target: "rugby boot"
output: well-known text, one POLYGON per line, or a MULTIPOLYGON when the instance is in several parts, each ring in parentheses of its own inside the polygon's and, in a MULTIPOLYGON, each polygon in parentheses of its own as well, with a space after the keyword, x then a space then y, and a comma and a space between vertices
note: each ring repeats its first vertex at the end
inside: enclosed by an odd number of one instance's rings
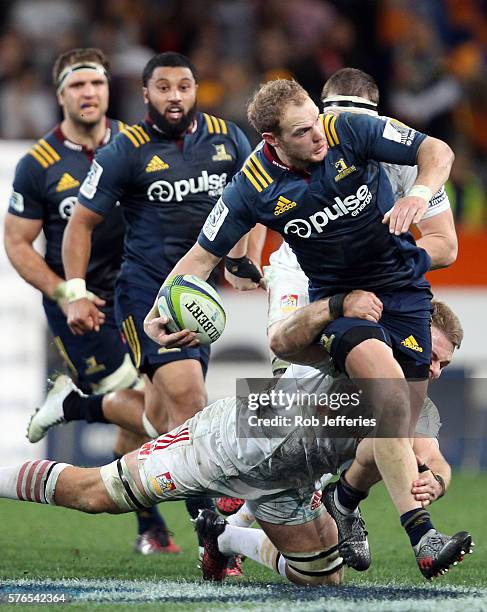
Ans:
POLYGON ((34 443, 39 441, 45 436, 49 429, 55 426, 66 422, 63 410, 63 401, 71 392, 75 392, 82 396, 82 393, 68 376, 62 374, 53 381, 48 381, 52 385, 42 405, 36 409, 30 420, 27 430, 27 437, 30 442, 34 443))
POLYGON ((423 535, 417 545, 413 547, 419 568, 424 577, 428 580, 446 573, 451 565, 456 565, 464 559, 465 554, 472 553, 474 544, 471 535, 464 531, 459 532, 452 536, 448 536, 440 533, 435 529, 430 529, 427 533, 423 535))
POLYGON ((358 571, 363 571, 368 569, 371 563, 371 555, 364 521, 358 508, 353 513, 347 514, 340 512, 335 503, 334 493, 336 488, 336 482, 328 484, 323 490, 322 501, 328 512, 335 521, 338 529, 338 548, 340 555, 347 566, 358 571))
POLYGON ((219 512, 224 515, 227 516, 234 514, 245 504, 245 500, 237 498, 225 497, 220 497, 215 500, 215 505, 219 512))
POLYGON ((168 531, 160 526, 158 525, 138 535, 134 547, 135 552, 145 555, 162 554, 178 554, 182 552, 182 549, 176 544, 168 531))
POLYGON ((226 576, 231 577, 239 577, 243 576, 242 565, 243 558, 240 554, 236 554, 229 557, 227 568, 224 570, 226 576))
POLYGON ((199 515, 195 521, 195 527, 198 534, 204 544, 204 552, 201 561, 201 568, 204 580, 216 581, 220 582, 224 580, 229 561, 229 557, 221 553, 218 547, 218 538, 225 530, 227 523, 223 517, 207 509, 200 511, 199 515))

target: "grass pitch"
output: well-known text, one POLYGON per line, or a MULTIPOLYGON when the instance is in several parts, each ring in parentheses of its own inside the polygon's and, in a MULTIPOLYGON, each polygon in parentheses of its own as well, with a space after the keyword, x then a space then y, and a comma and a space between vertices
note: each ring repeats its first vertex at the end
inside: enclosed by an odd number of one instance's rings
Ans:
MULTIPOLYGON (((131 552, 135 537, 135 519, 130 516, 90 516, 59 508, 7 501, 0 501, 0 603, 4 603, 8 593, 64 593, 69 597, 71 610, 107 609, 114 610, 154 609, 183 610, 243 609, 256 610, 324 610, 341 612, 345 610, 404 611, 459 610, 466 607, 471 611, 487 611, 487 512, 485 502, 487 474, 470 478, 463 474, 455 474, 447 496, 431 507, 433 521, 440 530, 449 533, 463 529, 471 531, 476 542, 475 553, 440 579, 429 585, 419 574, 407 539, 382 485, 375 486, 363 509, 369 531, 373 560, 370 570, 361 574, 347 570, 344 586, 336 588, 295 588, 272 572, 248 560, 244 564, 245 578, 229 580, 219 586, 202 582, 197 565, 196 539, 183 504, 179 502, 163 504, 160 508, 184 553, 177 556, 142 557, 131 552)), ((31 610, 59 607, 29 605, 31 610)), ((18 605, 6 606, 1 609, 18 609, 18 605)))

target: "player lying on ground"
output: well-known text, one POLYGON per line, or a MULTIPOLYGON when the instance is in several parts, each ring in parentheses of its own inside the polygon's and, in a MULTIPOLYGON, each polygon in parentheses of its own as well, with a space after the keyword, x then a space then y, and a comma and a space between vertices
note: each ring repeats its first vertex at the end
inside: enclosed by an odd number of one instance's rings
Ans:
MULTIPOLYGON (((0 468, 0 497, 54 504, 93 513, 106 512, 116 514, 161 502, 202 494, 238 496, 246 499, 263 530, 247 530, 225 525, 224 520, 205 509, 197 525, 205 541, 204 572, 206 578, 222 579, 226 563, 225 553, 240 552, 264 564, 299 584, 335 584, 340 582, 342 559, 338 554, 336 525, 321 504, 319 491, 321 474, 336 473, 343 462, 352 459, 362 443, 354 439, 321 437, 322 426, 315 428, 299 424, 295 418, 289 427, 273 431, 273 436, 239 437, 249 420, 248 400, 225 398, 214 403, 170 433, 162 436, 119 460, 101 468, 80 468, 49 461, 30 461, 19 466, 0 468)), ((423 574, 428 578, 441 573, 470 549, 471 537, 463 532, 449 538, 434 532, 421 540, 415 552, 423 574), (430 560, 427 570, 422 564, 425 558, 430 560)), ((329 361, 318 369, 296 365, 276 383, 284 392, 298 388, 323 394, 329 391, 333 382, 329 361)), ((435 420, 427 409, 424 414, 428 435, 435 435, 435 420)), ((260 408, 251 414, 266 416, 269 410, 260 408)), ((300 414, 293 409, 285 415, 300 414)))
MULTIPOLYGON (((215 493, 251 499, 250 510, 255 515, 274 546, 258 530, 251 530, 244 534, 238 527, 226 526, 206 512, 204 521, 209 522, 207 540, 209 549, 204 567, 208 577, 221 579, 226 560, 217 553, 242 553, 275 569, 277 560, 281 573, 285 572, 294 581, 299 580, 292 569, 285 569, 286 559, 277 556, 276 548, 288 556, 295 557, 297 553, 317 553, 324 544, 326 548, 337 545, 336 534, 320 503, 315 481, 324 473, 334 471, 344 460, 353 457, 356 444, 352 439, 343 454, 334 448, 335 440, 323 443, 335 467, 331 470, 329 457, 310 475, 308 463, 297 460, 291 434, 283 446, 276 446, 277 440, 254 440, 254 449, 236 439, 236 400, 223 400, 206 409, 200 421, 193 421, 148 445, 140 451, 140 462, 132 454, 117 465, 100 469, 71 468, 62 474, 54 496, 57 474, 67 466, 53 468, 53 477, 46 478, 49 462, 31 463, 15 468, 3 468, 0 491, 3 496, 44 501, 43 490, 47 501, 87 511, 112 512, 129 509, 131 505, 145 502, 155 490, 158 500, 177 498, 180 493, 198 492, 202 486, 211 488, 215 493), (296 469, 300 479, 304 473, 308 479, 303 497, 291 489, 296 469), (230 449, 222 454, 215 437, 215 430, 229 432, 223 439, 230 449), (22 493, 22 481, 28 478, 33 494, 22 493), (210 536, 215 531, 225 531, 218 541, 219 550, 210 536), (117 479, 124 476, 125 469, 126 490, 117 479), (152 463, 159 458, 171 461, 167 464, 152 463), (112 501, 119 498, 125 499, 121 507, 112 501), (147 489, 140 489, 141 481, 146 483, 147 489), (40 474, 37 478, 32 478, 37 468, 40 474), (138 477, 135 468, 144 471, 138 477), (152 460, 144 464, 145 456, 152 460), (277 478, 278 488, 272 485, 277 478), (152 465, 152 474, 146 471, 152 465), (137 498, 132 490, 136 486, 137 498), (185 484, 181 489, 180 478, 185 484), (104 481, 112 495, 107 492, 104 481)), ((431 408, 426 407, 423 418, 419 422, 417 432, 431 437, 415 439, 415 451, 434 472, 440 474, 448 486, 449 470, 432 439, 437 435, 439 420, 431 408)), ((429 545, 430 536, 437 542, 433 567, 424 575, 429 576, 440 572, 457 559, 470 541, 469 536, 447 538, 436 533, 426 536, 416 551, 417 558, 421 561, 423 545, 429 545), (457 554, 453 560, 451 546, 461 547, 457 554)), ((312 368, 290 369, 287 379, 307 379, 313 389, 320 385, 325 391, 330 382, 326 375, 334 372, 327 359, 321 371, 312 368)), ((438 497, 438 491, 428 474, 414 482, 413 494, 420 503, 438 497)), ((345 302, 346 313, 366 316, 368 306, 364 308, 366 292, 356 292, 345 302)), ((439 368, 440 359, 444 367, 449 358, 438 347, 434 348, 437 363, 432 368, 439 368)), ((366 465, 366 470, 374 481, 374 466, 366 465)), ((326 312, 326 300, 322 300, 322 309, 326 312)), ((359 451, 369 441, 364 441, 358 447, 359 451)), ((310 431, 299 433, 306 438, 310 431)), ((319 571, 329 571, 324 565, 319 571)))

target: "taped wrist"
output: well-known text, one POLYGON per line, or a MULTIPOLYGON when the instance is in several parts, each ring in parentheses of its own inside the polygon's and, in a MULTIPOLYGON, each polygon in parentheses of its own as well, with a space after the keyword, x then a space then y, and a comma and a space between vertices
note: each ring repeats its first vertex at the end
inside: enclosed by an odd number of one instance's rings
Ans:
POLYGON ((336 294, 329 298, 328 306, 330 315, 333 320, 344 316, 343 311, 344 301, 348 293, 339 293, 341 294, 336 294))
POLYGON ((433 194, 430 188, 424 185, 413 185, 409 191, 408 190, 407 196, 412 196, 421 198, 428 202, 431 200, 433 194))
POLYGON ((225 267, 227 271, 240 278, 247 278, 258 284, 262 276, 256 265, 247 257, 233 258, 226 256, 225 259, 225 267))
POLYGON ((78 278, 74 278, 66 281, 65 286, 65 296, 69 303, 80 299, 87 298, 86 282, 85 279, 78 278))
POLYGON ((440 495, 438 496, 438 500, 439 498, 444 496, 446 491, 446 486, 445 482, 443 478, 440 474, 437 474, 433 473, 433 476, 437 481, 440 485, 442 490, 440 495))

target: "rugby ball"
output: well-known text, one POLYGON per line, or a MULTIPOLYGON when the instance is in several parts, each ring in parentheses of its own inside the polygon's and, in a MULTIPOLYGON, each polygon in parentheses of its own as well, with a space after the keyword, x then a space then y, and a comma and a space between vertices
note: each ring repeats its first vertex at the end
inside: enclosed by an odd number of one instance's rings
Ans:
POLYGON ((159 291, 157 301, 159 313, 168 317, 169 321, 166 326, 171 333, 186 329, 197 332, 197 337, 202 345, 207 345, 216 341, 222 335, 226 322, 226 314, 220 296, 208 283, 193 275, 176 275, 167 279, 159 291))

